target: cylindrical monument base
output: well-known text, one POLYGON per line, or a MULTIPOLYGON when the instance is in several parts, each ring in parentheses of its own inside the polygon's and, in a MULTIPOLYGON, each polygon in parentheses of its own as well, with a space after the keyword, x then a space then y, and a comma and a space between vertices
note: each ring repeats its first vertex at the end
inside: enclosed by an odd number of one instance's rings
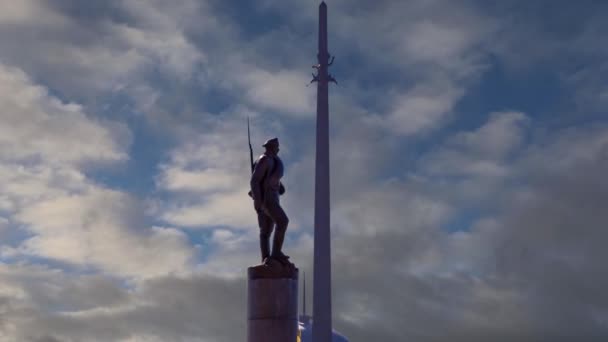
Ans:
POLYGON ((276 270, 263 265, 248 268, 248 342, 296 342, 298 326, 297 314, 298 294, 298 270, 294 268, 276 270))

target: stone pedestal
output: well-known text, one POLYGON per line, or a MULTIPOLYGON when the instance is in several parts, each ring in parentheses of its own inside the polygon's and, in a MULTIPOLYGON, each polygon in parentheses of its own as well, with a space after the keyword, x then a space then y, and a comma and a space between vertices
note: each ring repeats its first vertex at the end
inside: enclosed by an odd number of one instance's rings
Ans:
POLYGON ((297 308, 298 298, 298 269, 294 267, 285 267, 281 266, 271 267, 264 265, 260 265, 248 268, 248 342, 296 342, 298 326, 297 308))

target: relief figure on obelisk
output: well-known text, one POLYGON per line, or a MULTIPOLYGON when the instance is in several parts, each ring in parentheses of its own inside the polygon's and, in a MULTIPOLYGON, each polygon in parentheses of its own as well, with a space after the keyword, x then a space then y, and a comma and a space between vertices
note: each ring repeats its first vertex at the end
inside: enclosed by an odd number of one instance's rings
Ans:
POLYGON ((254 208, 257 213, 260 232, 259 234, 262 263, 268 264, 276 260, 282 264, 289 264, 288 259, 289 257, 282 252, 282 248, 289 220, 280 204, 279 196, 285 192, 285 189, 281 182, 284 172, 284 167, 282 161, 278 156, 279 148, 279 142, 277 138, 273 138, 266 141, 263 145, 265 152, 258 158, 254 164, 250 183, 251 189, 251 193, 254 203, 254 208), (274 229, 274 234, 272 246, 272 252, 270 248, 270 238, 274 229))

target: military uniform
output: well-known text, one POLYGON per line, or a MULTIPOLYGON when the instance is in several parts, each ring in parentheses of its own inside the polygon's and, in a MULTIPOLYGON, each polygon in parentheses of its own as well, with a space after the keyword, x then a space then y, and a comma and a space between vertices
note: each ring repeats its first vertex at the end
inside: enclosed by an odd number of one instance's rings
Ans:
MULTIPOLYGON (((256 161, 250 182, 252 195, 258 216, 258 220, 260 231, 260 245, 262 260, 263 261, 270 256, 277 259, 287 259, 288 257, 281 252, 286 230, 289 222, 288 218, 280 204, 279 196, 284 190, 281 183, 281 179, 284 173, 284 167, 280 158, 267 152, 260 156, 256 161), (274 234, 272 250, 272 254, 270 254, 270 236, 274 229, 274 234)), ((273 142, 271 138, 264 146, 273 142)), ((278 147, 278 141, 276 143, 278 147)))

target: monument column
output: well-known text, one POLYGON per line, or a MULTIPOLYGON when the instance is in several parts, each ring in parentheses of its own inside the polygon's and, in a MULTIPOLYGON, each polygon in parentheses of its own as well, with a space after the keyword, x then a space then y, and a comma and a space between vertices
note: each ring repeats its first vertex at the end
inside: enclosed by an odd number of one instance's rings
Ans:
POLYGON ((314 342, 330 342, 332 338, 331 274, 330 221, 330 174, 329 141, 329 122, 328 83, 336 81, 328 72, 328 68, 333 62, 328 51, 327 26, 327 5, 322 1, 319 7, 318 63, 315 67, 319 71, 313 80, 317 82, 317 108, 316 141, 315 188, 314 225, 314 268, 313 291, 313 317, 312 336, 314 342))
POLYGON ((298 329, 297 305, 298 301, 298 268, 271 268, 265 265, 260 265, 248 268, 248 342, 283 342, 296 341, 298 329))

